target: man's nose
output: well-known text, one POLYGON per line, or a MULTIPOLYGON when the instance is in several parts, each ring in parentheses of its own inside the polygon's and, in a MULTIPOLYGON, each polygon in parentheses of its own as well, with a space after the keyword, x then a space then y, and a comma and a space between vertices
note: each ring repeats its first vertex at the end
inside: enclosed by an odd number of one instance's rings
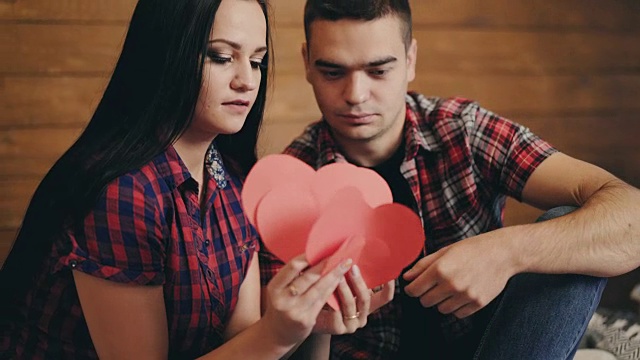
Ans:
POLYGON ((370 94, 369 81, 365 74, 357 73, 358 72, 351 74, 346 78, 346 82, 343 95, 345 101, 351 105, 355 105, 360 104, 366 102, 369 98, 370 94))

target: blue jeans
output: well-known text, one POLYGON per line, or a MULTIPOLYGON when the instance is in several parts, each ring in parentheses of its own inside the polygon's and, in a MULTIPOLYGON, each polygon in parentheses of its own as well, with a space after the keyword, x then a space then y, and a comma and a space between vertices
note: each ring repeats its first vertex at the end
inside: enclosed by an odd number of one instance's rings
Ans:
MULTIPOLYGON (((501 295, 479 313, 478 318, 487 322, 486 326, 480 326, 482 333, 479 337, 479 344, 472 359, 487 360, 517 359, 522 360, 564 360, 573 358, 590 319, 596 309, 607 279, 588 276, 571 274, 552 275, 544 274, 522 273, 511 278, 501 295)), ((552 208, 537 220, 542 221, 565 215, 575 209, 571 207, 552 208)))

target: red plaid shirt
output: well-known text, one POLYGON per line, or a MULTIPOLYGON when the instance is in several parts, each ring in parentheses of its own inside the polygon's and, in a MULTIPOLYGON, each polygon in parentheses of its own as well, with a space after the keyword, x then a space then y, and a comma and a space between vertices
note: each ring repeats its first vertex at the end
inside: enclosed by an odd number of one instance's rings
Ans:
POLYGON ((140 285, 163 285, 168 329, 170 358, 195 358, 208 352, 222 344, 224 328, 237 303, 239 289, 258 244, 257 235, 245 217, 240 204, 241 181, 224 170, 218 156, 207 166, 213 177, 208 177, 205 187, 207 200, 204 215, 200 212, 197 185, 172 146, 150 163, 111 182, 83 223, 76 226, 54 244, 52 255, 47 259, 36 285, 29 293, 21 310, 24 322, 15 324, 0 344, 0 352, 12 358, 47 359, 97 358, 75 288, 71 269, 116 282, 140 285))
MULTIPOLYGON (((519 200, 526 181, 539 164, 556 150, 525 128, 486 110, 469 100, 457 98, 450 99, 428 98, 416 93, 408 93, 406 99, 406 120, 404 130, 406 153, 400 169, 412 190, 425 231, 425 252, 430 253, 461 240, 501 227, 503 223, 503 211, 507 195, 519 200)), ((400 341, 400 325, 398 320, 402 312, 398 295, 391 302, 369 316, 367 325, 352 335, 333 336, 331 350, 332 358, 357 359, 396 359, 400 341)), ((329 163, 347 161, 332 137, 326 122, 320 121, 309 126, 304 133, 288 146, 285 153, 295 156, 317 169, 329 163)), ((451 316, 443 316, 441 325, 446 338, 453 339, 467 333, 471 325, 469 319, 459 320, 451 316)), ((268 252, 260 252, 263 285, 281 268, 282 264, 268 252)))

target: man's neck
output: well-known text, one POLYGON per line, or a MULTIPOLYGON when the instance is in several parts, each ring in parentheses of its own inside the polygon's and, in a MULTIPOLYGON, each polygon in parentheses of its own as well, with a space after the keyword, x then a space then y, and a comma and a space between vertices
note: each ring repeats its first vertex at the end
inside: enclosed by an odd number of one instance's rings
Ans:
POLYGON ((357 141, 343 138, 334 133, 334 138, 339 145, 343 153, 350 162, 363 167, 374 167, 382 163, 392 157, 399 147, 403 142, 403 135, 404 123, 400 122, 399 129, 392 128, 380 137, 367 140, 357 141))

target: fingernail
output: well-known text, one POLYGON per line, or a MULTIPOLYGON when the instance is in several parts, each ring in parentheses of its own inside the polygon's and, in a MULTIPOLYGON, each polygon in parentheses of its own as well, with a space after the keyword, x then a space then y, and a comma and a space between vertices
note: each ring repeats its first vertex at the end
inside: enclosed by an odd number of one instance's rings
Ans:
POLYGON ((351 268, 351 272, 352 276, 357 277, 361 276, 360 275, 360 271, 358 266, 357 265, 353 265, 351 268))
POLYGON ((413 273, 414 269, 412 268, 410 269, 403 274, 403 276, 409 276, 413 273))
POLYGON ((344 262, 343 262, 341 266, 343 270, 348 270, 352 265, 353 261, 352 259, 348 259, 344 262))

